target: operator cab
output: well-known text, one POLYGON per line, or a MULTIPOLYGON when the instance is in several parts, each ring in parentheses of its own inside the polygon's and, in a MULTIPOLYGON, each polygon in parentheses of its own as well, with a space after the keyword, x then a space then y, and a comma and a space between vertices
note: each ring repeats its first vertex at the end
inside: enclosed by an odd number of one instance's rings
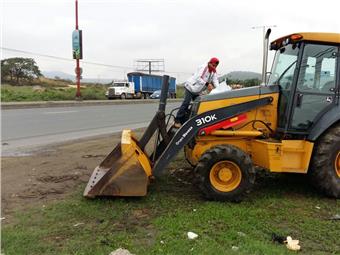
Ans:
POLYGON ((268 83, 271 85, 279 85, 281 93, 278 110, 278 127, 277 131, 285 136, 297 136, 306 137, 321 118, 324 115, 339 104, 339 83, 340 63, 339 59, 340 39, 337 34, 315 33, 302 33, 287 36, 279 39, 271 43, 271 50, 276 50, 274 61, 268 83))

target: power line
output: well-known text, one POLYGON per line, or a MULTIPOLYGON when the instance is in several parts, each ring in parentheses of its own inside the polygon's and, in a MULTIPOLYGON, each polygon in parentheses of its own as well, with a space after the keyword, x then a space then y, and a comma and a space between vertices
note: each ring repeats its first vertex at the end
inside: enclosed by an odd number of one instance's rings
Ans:
MULTIPOLYGON (((9 51, 23 53, 28 54, 35 55, 43 57, 46 57, 54 59, 62 60, 67 61, 71 61, 73 62, 74 60, 69 58, 59 57, 50 55, 42 54, 34 52, 27 51, 15 49, 3 47, 1 47, 1 49, 9 51)), ((108 67, 124 69, 133 69, 133 67, 121 66, 112 65, 99 63, 86 61, 82 61, 82 63, 95 65, 108 67)))
MULTIPOLYGON (((16 49, 4 47, 0 47, 1 49, 9 51, 27 54, 39 56, 44 57, 61 60, 73 62, 74 60, 70 58, 61 57, 50 55, 33 52, 16 49)), ((122 66, 114 65, 99 63, 88 61, 82 61, 83 64, 89 64, 94 65, 107 67, 121 69, 125 70, 128 69, 134 70, 134 67, 129 66, 122 66)), ((170 71, 166 71, 166 73, 184 74, 188 74, 190 75, 192 73, 180 72, 170 71)))

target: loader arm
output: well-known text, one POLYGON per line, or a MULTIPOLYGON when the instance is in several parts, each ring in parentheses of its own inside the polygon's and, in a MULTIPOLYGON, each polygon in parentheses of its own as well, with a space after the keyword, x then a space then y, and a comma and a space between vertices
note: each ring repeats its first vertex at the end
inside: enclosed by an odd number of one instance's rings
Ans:
POLYGON ((266 97, 247 102, 221 108, 202 113, 193 117, 186 122, 181 127, 172 138, 171 140, 154 165, 152 170, 152 174, 157 177, 161 176, 164 172, 165 168, 174 156, 198 133, 200 129, 217 123, 261 106, 267 105, 272 102, 272 97, 266 97))
MULTIPOLYGON (((151 173, 151 167, 153 163, 144 151, 146 146, 150 141, 156 131, 160 133, 164 145, 170 142, 170 138, 166 130, 165 117, 165 112, 167 96, 169 85, 169 76, 164 75, 158 111, 147 128, 141 139, 138 141, 134 136, 130 130, 123 130, 121 141, 105 159, 94 170, 84 191, 84 197, 93 198, 97 196, 144 196, 147 192, 147 187, 151 173)), ((158 145, 158 140, 156 142, 158 145)))
POLYGON ((195 116, 190 119, 175 133, 172 127, 167 131, 165 119, 166 93, 168 89, 168 76, 164 76, 162 93, 158 110, 139 142, 130 130, 123 130, 121 141, 105 159, 97 166, 92 174, 84 192, 85 197, 93 198, 97 196, 145 196, 147 193, 147 188, 151 175, 160 176, 164 172, 165 168, 172 158, 198 133, 200 129, 210 126, 240 114, 271 103, 273 97, 267 97, 250 101, 205 112, 195 116), (157 130, 162 139, 157 134, 155 144, 155 148, 151 158, 145 153, 145 148, 157 130))

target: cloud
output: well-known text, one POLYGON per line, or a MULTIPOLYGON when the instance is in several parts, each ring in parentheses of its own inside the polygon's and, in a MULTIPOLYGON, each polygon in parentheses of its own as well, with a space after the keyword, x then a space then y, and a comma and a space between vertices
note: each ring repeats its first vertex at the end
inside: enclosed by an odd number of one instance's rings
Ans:
MULTIPOLYGON (((340 32, 340 26, 337 16, 337 0, 324 0, 318 4, 312 4, 308 0, 298 1, 288 0, 284 2, 242 0, 238 1, 166 0, 139 0, 93 1, 79 0, 79 27, 83 30, 84 60, 112 65, 133 67, 133 60, 140 58, 165 58, 166 70, 176 72, 183 80, 199 66, 213 56, 219 57, 222 61, 218 71, 223 73, 235 70, 261 71, 262 59, 262 29, 251 29, 255 26, 276 25, 272 33, 272 39, 291 33, 303 31, 340 32)), ((3 4, 3 47, 25 50, 39 53, 71 58, 71 34, 75 27, 75 8, 74 1, 20 1, 6 0, 3 4)), ((85 77, 105 76, 111 78, 115 75, 123 76, 126 70, 90 65, 86 65, 85 77)), ((42 58, 36 57, 43 70, 58 68, 58 71, 73 73, 73 62, 42 58)), ((12 56, 14 52, 3 52, 3 57, 12 56)))

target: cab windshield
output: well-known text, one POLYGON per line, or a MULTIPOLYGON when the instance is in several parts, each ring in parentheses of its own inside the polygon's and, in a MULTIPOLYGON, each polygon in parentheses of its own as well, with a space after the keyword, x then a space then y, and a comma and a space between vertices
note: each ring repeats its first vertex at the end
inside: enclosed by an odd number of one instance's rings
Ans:
POLYGON ((125 87, 125 83, 114 83, 114 86, 117 87, 125 87))
POLYGON ((291 86, 294 72, 296 67, 297 58, 300 46, 296 45, 297 44, 291 45, 291 44, 286 46, 279 49, 276 53, 273 64, 271 72, 269 79, 269 84, 273 84, 280 85, 284 88, 287 89, 291 86))

